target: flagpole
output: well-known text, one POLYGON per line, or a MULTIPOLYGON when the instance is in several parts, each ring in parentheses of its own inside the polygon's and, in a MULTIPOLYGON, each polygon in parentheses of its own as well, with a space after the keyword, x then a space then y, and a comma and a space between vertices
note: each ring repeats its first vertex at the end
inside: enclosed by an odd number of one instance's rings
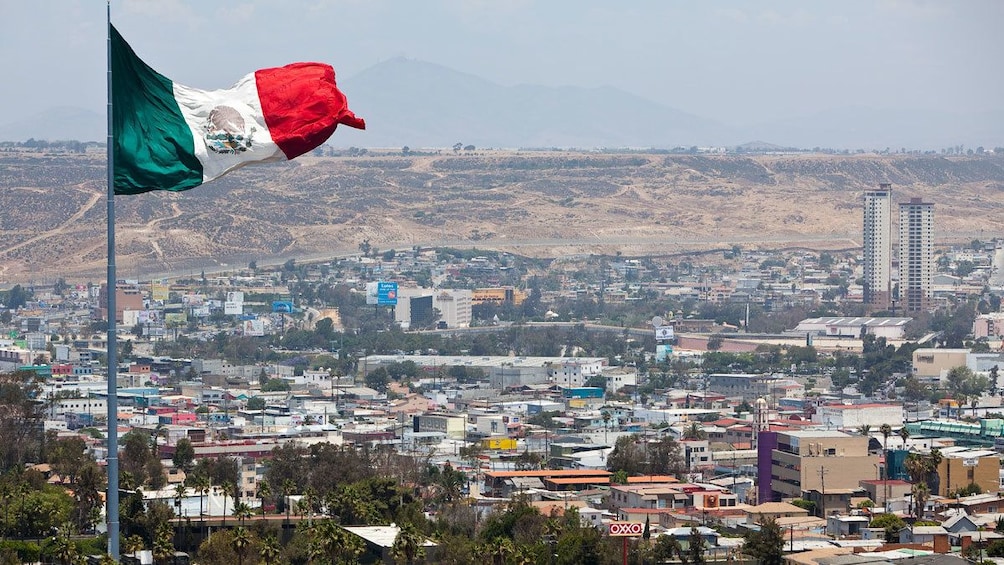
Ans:
POLYGON ((107 220, 107 257, 106 308, 108 319, 107 346, 107 421, 108 425, 107 442, 107 474, 108 484, 106 494, 106 519, 108 538, 108 553, 115 562, 119 560, 119 486, 117 408, 117 344, 115 236, 114 181, 114 160, 112 52, 110 10, 110 0, 106 0, 107 35, 107 220))

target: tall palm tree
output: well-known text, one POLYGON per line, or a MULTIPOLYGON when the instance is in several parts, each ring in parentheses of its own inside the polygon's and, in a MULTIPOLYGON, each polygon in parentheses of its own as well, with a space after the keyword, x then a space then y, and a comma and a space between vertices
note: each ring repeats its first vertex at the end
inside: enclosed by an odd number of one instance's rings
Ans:
POLYGON ((194 487, 199 494, 200 510, 199 514, 200 516, 200 520, 204 520, 204 499, 208 494, 211 485, 208 476, 204 475, 197 475, 192 482, 194 487))
POLYGON ((185 497, 187 493, 187 490, 183 483, 178 483, 175 487, 174 495, 174 500, 176 511, 176 515, 180 517, 181 515, 181 510, 182 502, 185 497))
POLYGON ((899 430, 898 434, 902 441, 903 445, 903 448, 905 451, 908 438, 910 437, 910 432, 904 424, 899 430))
POLYGON ((604 443, 607 443, 607 434, 609 427, 609 423, 612 417, 608 410, 602 410, 602 419, 604 423, 604 443))
POLYGON ((284 499, 284 507, 286 515, 286 522, 289 523, 290 513, 290 506, 291 506, 289 498, 295 491, 295 485, 292 480, 286 479, 283 483, 282 488, 284 499))
POLYGON ((221 485, 221 490, 223 497, 222 525, 225 526, 227 500, 228 494, 232 497, 236 504, 238 493, 238 488, 236 483, 229 484, 225 483, 221 485))
POLYGON ((264 480, 259 481, 258 486, 257 493, 261 503, 261 514, 264 515, 265 513, 265 501, 272 496, 271 488, 269 482, 263 479, 264 480))
POLYGON ((888 482, 889 476, 888 441, 889 437, 892 433, 891 425, 887 423, 883 423, 880 427, 879 430, 883 437, 884 478, 886 481, 883 488, 884 508, 888 510, 889 506, 888 500, 890 495, 888 482))

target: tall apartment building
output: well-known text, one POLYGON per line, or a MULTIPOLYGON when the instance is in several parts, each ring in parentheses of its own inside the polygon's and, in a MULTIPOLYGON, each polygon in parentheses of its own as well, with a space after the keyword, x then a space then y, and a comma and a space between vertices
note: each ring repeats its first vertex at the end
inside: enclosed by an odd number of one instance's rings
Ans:
POLYGON ((866 191, 864 197, 863 228, 863 276, 864 280, 863 295, 864 303, 879 311, 888 308, 891 303, 891 206, 892 191, 891 184, 882 183, 878 189, 866 191))
POLYGON ((933 246, 934 236, 934 204, 924 202, 919 198, 912 198, 909 202, 899 203, 899 258, 900 302, 905 312, 918 312, 927 308, 934 270, 933 246))

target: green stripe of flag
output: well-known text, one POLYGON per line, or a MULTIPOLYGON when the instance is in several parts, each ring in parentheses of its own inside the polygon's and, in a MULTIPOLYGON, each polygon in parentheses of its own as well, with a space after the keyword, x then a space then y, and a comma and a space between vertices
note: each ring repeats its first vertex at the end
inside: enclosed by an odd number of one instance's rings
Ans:
POLYGON ((136 194, 154 190, 182 191, 190 189, 203 183, 203 168, 195 153, 192 133, 175 98, 172 81, 158 73, 138 58, 114 27, 112 27, 112 89, 114 152, 114 190, 116 194, 136 194))

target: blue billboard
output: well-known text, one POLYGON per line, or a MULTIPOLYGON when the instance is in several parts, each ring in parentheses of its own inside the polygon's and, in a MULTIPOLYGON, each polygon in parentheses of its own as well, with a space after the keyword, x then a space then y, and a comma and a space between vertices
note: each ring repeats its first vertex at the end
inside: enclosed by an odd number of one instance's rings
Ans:
POLYGON ((292 302, 284 301, 273 301, 272 306, 272 313, 293 313, 293 306, 292 302))
POLYGON ((398 286, 398 282, 379 282, 377 286, 377 305, 383 305, 396 306, 397 302, 398 286))

